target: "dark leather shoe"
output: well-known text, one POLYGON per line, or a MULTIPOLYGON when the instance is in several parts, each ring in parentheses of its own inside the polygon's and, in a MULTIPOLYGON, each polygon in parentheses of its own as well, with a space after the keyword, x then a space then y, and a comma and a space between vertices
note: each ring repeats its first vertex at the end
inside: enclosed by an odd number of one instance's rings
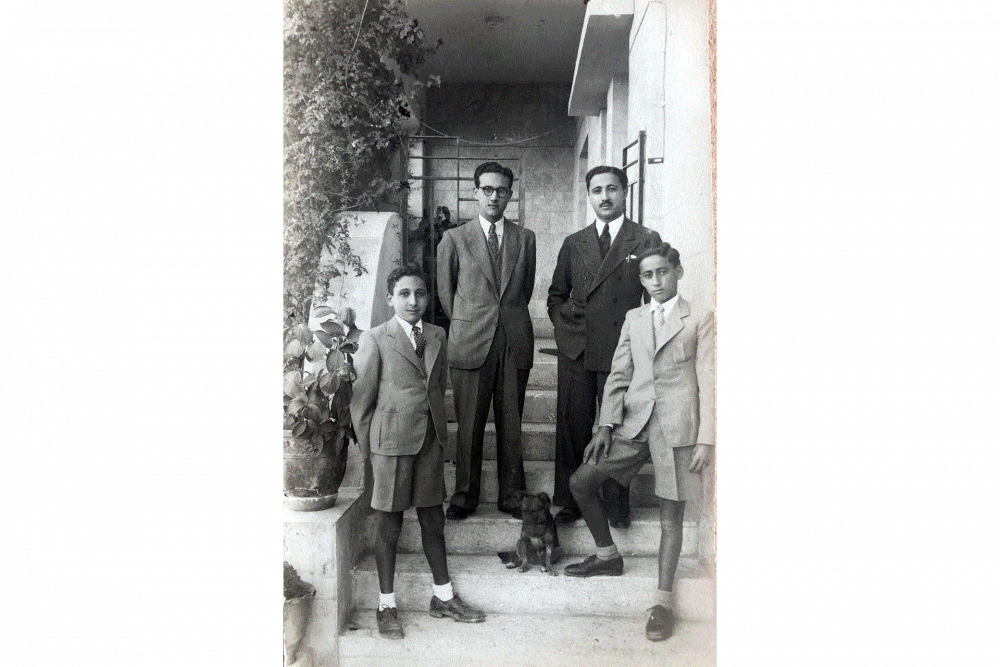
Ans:
POLYGON ((574 523, 583 516, 578 508, 566 507, 556 514, 554 518, 557 523, 568 524, 574 523))
POLYGON ((379 635, 388 639, 403 639, 404 635, 401 624, 398 618, 398 613, 396 607, 390 607, 376 611, 379 635))
POLYGON ((571 564, 566 566, 563 571, 565 575, 576 577, 587 577, 600 575, 611 576, 621 576, 623 573, 623 559, 621 556, 608 560, 601 560, 596 555, 592 555, 583 561, 578 563, 571 564))
POLYGON ((498 506, 498 511, 511 515, 514 519, 521 520, 522 518, 522 511, 520 507, 516 506, 510 507, 498 506))
POLYGON ((449 506, 446 512, 446 518, 450 520, 462 520, 464 519, 474 512, 474 510, 468 510, 460 506, 450 505, 449 506))
POLYGON ((655 605, 649 610, 650 614, 645 627, 645 633, 648 640, 653 641, 662 641, 668 639, 672 634, 674 623, 673 611, 660 605, 655 605))
POLYGON ((436 595, 431 598, 429 613, 434 618, 452 617, 456 622, 477 623, 485 621, 485 615, 483 611, 473 608, 462 601, 456 593, 451 599, 446 602, 440 600, 436 595))
POLYGON ((630 527, 631 523, 630 517, 626 516, 622 518, 615 518, 609 519, 609 526, 621 529, 626 529, 630 527))

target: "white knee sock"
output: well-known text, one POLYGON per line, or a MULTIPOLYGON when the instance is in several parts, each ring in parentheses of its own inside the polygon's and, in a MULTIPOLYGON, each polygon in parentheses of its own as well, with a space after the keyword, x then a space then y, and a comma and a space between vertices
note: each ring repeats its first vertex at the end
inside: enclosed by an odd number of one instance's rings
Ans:
POLYGON ((437 597, 441 601, 445 602, 452 599, 454 595, 452 584, 450 581, 445 584, 439 586, 435 584, 432 584, 433 595, 437 597))
POLYGON ((668 609, 672 609, 673 603, 673 591, 656 590, 653 596, 653 605, 660 605, 668 609))
POLYGON ((596 554, 599 560, 610 560, 620 556, 616 544, 612 543, 609 547, 596 547, 596 554))
POLYGON ((396 608, 396 602, 394 592, 392 592, 387 594, 383 593, 379 593, 378 611, 386 608, 396 608))

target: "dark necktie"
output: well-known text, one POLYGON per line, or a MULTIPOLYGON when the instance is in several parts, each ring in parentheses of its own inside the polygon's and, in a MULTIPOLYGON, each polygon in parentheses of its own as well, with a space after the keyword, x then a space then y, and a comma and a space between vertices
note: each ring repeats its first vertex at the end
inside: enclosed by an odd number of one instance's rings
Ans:
POLYGON ((421 328, 413 327, 413 336, 415 344, 415 351, 418 358, 423 358, 426 342, 425 336, 423 334, 421 328))
POLYGON ((609 224, 606 223, 602 233, 599 238, 600 250, 602 261, 610 249, 611 239, 609 229, 609 224))
POLYGON ((492 267, 498 290, 500 286, 500 252, 498 238, 496 231, 496 223, 491 221, 488 237, 488 246, 490 251, 492 262, 492 267))

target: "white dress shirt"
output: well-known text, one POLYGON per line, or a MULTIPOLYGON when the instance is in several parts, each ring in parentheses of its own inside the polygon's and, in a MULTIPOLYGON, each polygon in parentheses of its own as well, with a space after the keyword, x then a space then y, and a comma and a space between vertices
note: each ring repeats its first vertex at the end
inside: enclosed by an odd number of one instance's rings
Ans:
POLYGON ((413 332, 414 327, 422 331, 422 322, 418 320, 417 325, 411 325, 396 314, 395 318, 402 327, 415 351, 416 349, 416 343, 414 339, 413 332))
MULTIPOLYGON (((498 247, 502 246, 504 223, 505 218, 501 216, 501 219, 496 222, 496 230, 498 245, 498 247)), ((479 221, 485 236, 488 242, 489 236, 489 231, 491 223, 481 215, 479 217, 479 221)))
POLYGON ((608 223, 603 222, 599 219, 595 219, 594 224, 599 238, 600 237, 606 224, 609 226, 609 231, 611 243, 613 243, 624 221, 624 215, 622 215, 608 223))

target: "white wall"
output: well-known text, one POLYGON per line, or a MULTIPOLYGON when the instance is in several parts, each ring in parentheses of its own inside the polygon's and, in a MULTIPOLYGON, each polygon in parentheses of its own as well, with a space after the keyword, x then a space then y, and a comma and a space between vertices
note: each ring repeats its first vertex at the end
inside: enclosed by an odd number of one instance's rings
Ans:
POLYGON ((708 39, 708 0, 637 0, 630 38, 629 66, 628 133, 631 142, 641 129, 647 132, 647 158, 663 157, 663 164, 646 165, 645 223, 680 251, 685 272, 679 291, 688 298, 703 303, 714 303, 714 239, 711 202, 712 197, 708 39))

